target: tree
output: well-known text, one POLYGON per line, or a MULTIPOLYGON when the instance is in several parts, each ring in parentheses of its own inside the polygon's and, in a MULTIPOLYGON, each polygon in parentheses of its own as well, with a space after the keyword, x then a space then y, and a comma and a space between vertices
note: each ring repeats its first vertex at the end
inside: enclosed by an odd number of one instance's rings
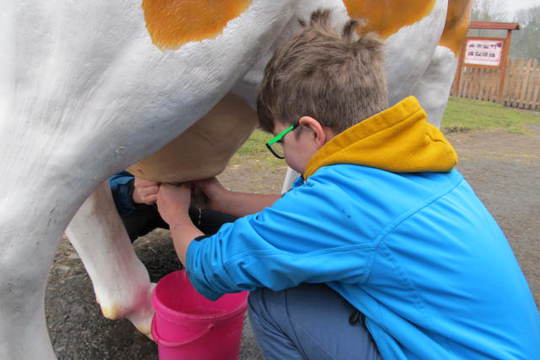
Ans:
POLYGON ((513 35, 511 51, 511 57, 518 58, 533 58, 540 61, 540 5, 532 8, 521 10, 515 16, 514 21, 519 23, 521 30, 513 32, 513 35))
MULTIPOLYGON (((474 0, 473 5, 471 19, 472 21, 493 22, 509 22, 509 15, 504 10, 502 0, 474 0)), ((499 31, 474 29, 469 31, 469 36, 488 37, 506 37, 505 31, 499 31)))
POLYGON ((508 16, 504 10, 503 2, 500 0, 476 0, 473 2, 472 17, 472 21, 504 21, 508 16))

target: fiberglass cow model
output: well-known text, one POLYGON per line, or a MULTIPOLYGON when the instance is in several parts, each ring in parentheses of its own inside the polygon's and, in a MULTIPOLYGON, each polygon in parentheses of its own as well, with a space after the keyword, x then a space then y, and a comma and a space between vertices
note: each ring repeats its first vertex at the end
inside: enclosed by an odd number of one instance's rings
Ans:
MULTIPOLYGON (((106 318, 128 317, 142 332, 148 333, 152 313, 149 301, 152 286, 145 268, 135 256, 104 181, 112 174, 156 152, 214 109, 208 118, 212 126, 203 126, 177 141, 184 163, 179 181, 215 175, 222 169, 230 155, 254 126, 248 110, 241 110, 234 129, 245 128, 223 149, 211 150, 227 127, 216 128, 215 121, 234 121, 219 117, 233 103, 253 104, 257 86, 266 62, 274 49, 298 27, 297 18, 305 19, 317 8, 333 8, 333 21, 341 25, 350 17, 367 19, 366 29, 380 33, 386 40, 386 68, 391 103, 415 94, 427 110, 431 121, 438 125, 445 107, 456 64, 456 54, 467 28, 469 0, 240 0, 200 1, 174 0, 100 0, 80 2, 23 0, 15 1, 3 0, 0 16, 0 213, 0 359, 55 359, 47 334, 43 302, 47 273, 62 234, 70 222, 68 236, 79 253, 92 279, 97 299, 106 318), (226 154, 214 163, 222 151, 226 154)), ((169 181, 176 176, 162 169, 154 177, 145 166, 133 167, 142 176, 169 181)), ((169 156, 159 157, 158 162, 168 163, 169 156)))

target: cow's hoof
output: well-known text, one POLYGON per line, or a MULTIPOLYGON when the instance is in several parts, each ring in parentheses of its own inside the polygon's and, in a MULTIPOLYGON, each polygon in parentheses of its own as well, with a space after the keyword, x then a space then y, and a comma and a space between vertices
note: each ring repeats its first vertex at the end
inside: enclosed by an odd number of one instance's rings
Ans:
POLYGON ((117 301, 116 304, 105 305, 100 301, 98 300, 101 306, 101 310, 104 317, 108 319, 115 320, 126 318, 143 334, 152 339, 151 330, 151 325, 154 312, 151 303, 151 297, 155 284, 151 283, 149 287, 142 292, 136 299, 130 299, 121 303, 117 301))
POLYGON ((151 301, 153 290, 156 285, 155 283, 151 283, 146 296, 146 300, 141 306, 136 308, 127 315, 127 317, 131 322, 138 330, 140 332, 145 335, 152 340, 151 327, 154 314, 154 310, 151 304, 151 301))

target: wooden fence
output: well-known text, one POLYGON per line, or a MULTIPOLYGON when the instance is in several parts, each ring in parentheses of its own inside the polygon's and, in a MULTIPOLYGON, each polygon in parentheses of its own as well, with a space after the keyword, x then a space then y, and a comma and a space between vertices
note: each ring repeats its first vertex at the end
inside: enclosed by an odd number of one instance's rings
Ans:
POLYGON ((537 60, 531 59, 510 59, 506 71, 502 99, 498 99, 500 80, 500 73, 498 69, 470 67, 463 67, 459 89, 453 86, 451 95, 461 97, 479 100, 499 102, 512 107, 540 111, 540 67, 537 60))

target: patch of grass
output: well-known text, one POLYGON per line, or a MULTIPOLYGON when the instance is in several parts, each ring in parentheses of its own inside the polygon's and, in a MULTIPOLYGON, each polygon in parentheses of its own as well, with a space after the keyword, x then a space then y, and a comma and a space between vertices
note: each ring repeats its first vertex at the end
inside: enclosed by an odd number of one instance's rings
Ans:
POLYGON ((286 164, 284 160, 278 159, 272 155, 265 145, 273 136, 260 130, 255 130, 248 139, 236 153, 232 159, 230 164, 234 166, 246 161, 251 161, 257 163, 257 171, 274 171, 278 169, 286 169, 286 164))
POLYGON ((441 127, 446 132, 455 132, 473 130, 491 129, 500 128, 510 132, 523 134, 527 133, 524 124, 540 123, 540 115, 536 113, 518 110, 494 103, 490 102, 473 100, 454 97, 450 97, 449 101, 441 127))
POLYGON ((285 160, 275 158, 267 149, 268 154, 262 152, 244 153, 242 154, 238 152, 234 155, 229 164, 234 166, 235 165, 239 165, 245 162, 253 162, 258 164, 257 167, 262 170, 265 169, 269 171, 273 171, 280 168, 286 168, 285 160))
POLYGON ((269 141, 272 137, 272 135, 257 129, 251 135, 248 139, 237 152, 239 154, 254 154, 258 153, 269 152, 265 145, 265 143, 269 141))

